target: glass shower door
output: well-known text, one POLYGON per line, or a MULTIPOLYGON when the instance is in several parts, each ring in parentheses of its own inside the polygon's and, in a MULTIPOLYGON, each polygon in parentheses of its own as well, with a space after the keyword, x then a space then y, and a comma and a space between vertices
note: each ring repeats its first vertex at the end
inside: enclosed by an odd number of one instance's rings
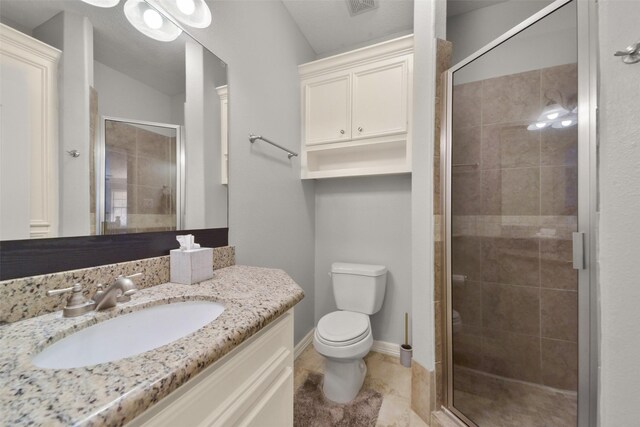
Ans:
POLYGON ((481 426, 577 426, 578 356, 578 274, 572 264, 572 236, 578 229, 578 125, 577 8, 574 0, 551 12, 546 12, 533 24, 453 71, 451 75, 452 105, 450 117, 448 204, 450 266, 448 323, 449 349, 449 408, 468 422, 481 426))
POLYGON ((101 234, 113 234, 176 230, 179 223, 179 173, 180 127, 176 125, 152 123, 120 119, 105 118, 103 127, 104 137, 104 176, 99 184, 103 186, 103 199, 101 205, 101 234))

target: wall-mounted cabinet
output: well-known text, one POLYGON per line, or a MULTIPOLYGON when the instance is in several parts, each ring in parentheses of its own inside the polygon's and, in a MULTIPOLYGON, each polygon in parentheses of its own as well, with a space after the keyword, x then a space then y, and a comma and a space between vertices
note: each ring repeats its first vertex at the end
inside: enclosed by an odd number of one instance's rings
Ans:
POLYGON ((413 36, 406 36, 397 39, 305 64, 300 66, 302 107, 301 177, 305 179, 365 175, 404 173, 411 172, 411 149, 413 36))

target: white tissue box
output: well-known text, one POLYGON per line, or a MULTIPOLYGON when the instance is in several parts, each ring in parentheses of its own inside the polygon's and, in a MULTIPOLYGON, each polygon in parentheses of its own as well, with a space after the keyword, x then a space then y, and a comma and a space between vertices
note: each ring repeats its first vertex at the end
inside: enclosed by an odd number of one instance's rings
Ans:
POLYGON ((190 284, 198 283, 213 277, 213 248, 198 248, 187 250, 175 249, 170 251, 170 279, 171 283, 190 284))

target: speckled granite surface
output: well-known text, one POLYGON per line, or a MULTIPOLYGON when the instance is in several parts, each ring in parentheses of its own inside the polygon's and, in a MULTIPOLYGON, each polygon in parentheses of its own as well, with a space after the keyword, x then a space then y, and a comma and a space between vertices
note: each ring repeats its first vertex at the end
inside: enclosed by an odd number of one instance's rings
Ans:
MULTIPOLYGON (((110 284, 119 275, 130 275, 139 272, 143 273, 143 277, 135 279, 136 285, 139 289, 155 286, 169 281, 169 256, 158 257, 107 265, 23 278, 0 281, 0 324, 13 322, 61 310, 70 294, 64 294, 48 298, 45 294, 47 290, 67 287, 80 282, 84 287, 84 294, 88 298, 95 293, 97 284, 110 284)), ((213 270, 230 266, 235 264, 235 248, 231 246, 214 248, 213 255, 213 270)))
POLYGON ((97 313, 93 312, 76 318, 63 318, 59 312, 44 315, 0 327, 0 424, 15 426, 29 425, 66 426, 72 425, 93 426, 117 426, 128 422, 292 307, 304 297, 303 291, 284 271, 246 266, 234 266, 214 271, 214 278, 196 285, 181 285, 168 283, 141 290, 133 296, 130 302, 119 305, 113 309, 97 313), (53 370, 37 368, 31 364, 30 357, 47 345, 75 331, 115 316, 157 304, 191 300, 206 300, 221 302, 226 309, 217 319, 196 332, 163 347, 122 360, 84 368, 53 370))

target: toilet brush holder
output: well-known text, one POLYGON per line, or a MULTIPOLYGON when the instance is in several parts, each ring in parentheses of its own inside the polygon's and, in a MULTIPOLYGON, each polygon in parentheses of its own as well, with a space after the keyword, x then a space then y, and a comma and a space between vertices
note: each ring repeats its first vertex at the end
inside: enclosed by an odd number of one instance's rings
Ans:
POLYGON ((402 344, 400 347, 400 362, 402 366, 407 367, 411 367, 412 354, 413 350, 411 345, 406 344, 402 344))
POLYGON ((411 367, 412 351, 412 346, 408 344, 409 328, 409 322, 408 313, 404 313, 404 344, 400 345, 400 361, 402 366, 407 367, 411 367))

